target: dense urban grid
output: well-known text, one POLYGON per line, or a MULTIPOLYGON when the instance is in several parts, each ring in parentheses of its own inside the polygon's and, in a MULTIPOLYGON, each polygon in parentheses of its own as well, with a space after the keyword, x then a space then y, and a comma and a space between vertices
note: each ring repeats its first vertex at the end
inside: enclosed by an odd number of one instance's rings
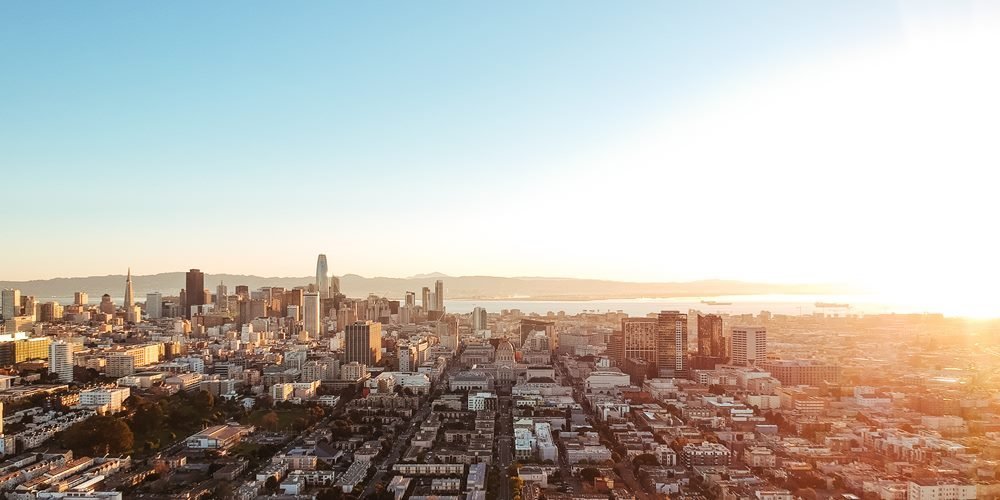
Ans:
POLYGON ((211 291, 201 270, 188 271, 184 289, 150 293, 137 302, 130 271, 119 303, 106 292, 95 305, 81 290, 70 305, 39 301, 14 289, 2 290, 0 487, 9 499, 346 498, 475 500, 712 498, 770 500, 815 499, 945 500, 1000 497, 1000 381, 996 324, 927 314, 858 315, 841 308, 831 315, 705 314, 698 311, 653 311, 640 318, 616 312, 526 314, 476 307, 471 314, 451 314, 445 308, 446 282, 429 278, 426 286, 400 297, 346 297, 320 254, 314 282, 291 288, 218 285, 211 291))

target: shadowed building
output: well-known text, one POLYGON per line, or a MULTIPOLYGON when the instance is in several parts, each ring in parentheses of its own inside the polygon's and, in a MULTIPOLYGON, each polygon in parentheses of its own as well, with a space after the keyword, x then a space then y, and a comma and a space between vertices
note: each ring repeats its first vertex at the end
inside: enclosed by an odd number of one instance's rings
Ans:
POLYGON ((356 362, 368 366, 374 366, 381 358, 381 323, 371 321, 359 322, 345 326, 345 363, 356 362))
POLYGON ((184 305, 184 316, 190 320, 191 315, 191 307, 207 304, 204 289, 204 273, 197 269, 191 269, 186 274, 186 280, 185 295, 186 299, 184 305))
POLYGON ((688 338, 687 325, 687 315, 676 311, 661 311, 657 317, 656 358, 658 376, 670 378, 677 377, 685 377, 687 373, 687 342, 688 338))

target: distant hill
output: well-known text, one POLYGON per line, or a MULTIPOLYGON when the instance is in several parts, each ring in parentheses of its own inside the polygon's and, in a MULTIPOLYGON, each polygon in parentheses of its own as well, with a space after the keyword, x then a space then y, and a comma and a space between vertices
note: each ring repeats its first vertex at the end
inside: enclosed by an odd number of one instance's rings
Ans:
MULTIPOLYGON (((447 299, 474 299, 579 300, 684 297, 708 297, 724 295, 789 294, 838 294, 851 292, 842 287, 818 284, 770 284, 723 280, 709 280, 669 283, 647 283, 565 278, 472 276, 446 277, 437 272, 408 278, 364 277, 352 274, 341 276, 341 289, 350 297, 365 297, 370 293, 395 298, 402 298, 406 291, 415 291, 419 298, 421 286, 433 287, 436 279, 444 280, 447 299)), ((100 276, 24 281, 0 281, 0 288, 18 288, 25 294, 42 298, 60 298, 71 297, 75 291, 86 291, 93 301, 106 292, 117 298, 124 294, 125 275, 100 276)), ((249 275, 205 274, 205 286, 213 291, 220 282, 224 282, 232 293, 236 285, 247 285, 253 290, 263 286, 293 287, 309 285, 314 277, 264 277, 249 275)), ((141 301, 147 292, 160 292, 166 295, 176 295, 185 285, 185 272, 173 272, 133 277, 136 298, 141 301)))

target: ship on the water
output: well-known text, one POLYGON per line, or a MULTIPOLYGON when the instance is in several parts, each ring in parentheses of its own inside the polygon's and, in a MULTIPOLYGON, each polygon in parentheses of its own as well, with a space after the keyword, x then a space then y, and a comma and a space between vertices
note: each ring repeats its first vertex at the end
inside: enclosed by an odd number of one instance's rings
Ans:
POLYGON ((849 304, 845 303, 821 302, 816 302, 814 307, 821 308, 849 308, 850 306, 849 304))
POLYGON ((702 300, 701 303, 706 305, 717 306, 723 306, 732 305, 732 303, 731 302, 727 302, 711 301, 702 300))

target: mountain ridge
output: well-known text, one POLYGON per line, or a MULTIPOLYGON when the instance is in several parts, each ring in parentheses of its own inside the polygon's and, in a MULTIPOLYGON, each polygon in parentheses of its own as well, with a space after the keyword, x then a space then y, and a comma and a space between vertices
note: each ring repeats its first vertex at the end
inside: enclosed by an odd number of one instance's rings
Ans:
MULTIPOLYGON (((447 299, 586 300, 685 297, 707 297, 728 295, 799 294, 839 294, 853 291, 842 285, 828 284, 777 284, 715 279, 680 282, 639 282, 574 278, 470 276, 442 277, 440 273, 429 273, 406 278, 374 277, 346 274, 340 277, 342 291, 350 297, 364 297, 370 293, 395 298, 402 298, 406 291, 420 292, 421 286, 433 289, 435 280, 444 279, 447 299)), ((82 277, 64 277, 41 280, 0 281, 0 288, 17 288, 27 295, 33 295, 41 299, 71 297, 75 291, 85 291, 94 299, 105 293, 117 298, 123 294, 126 275, 107 275, 82 277)), ((292 288, 310 284, 314 277, 264 277, 254 275, 205 273, 205 286, 213 292, 220 282, 224 282, 232 294, 236 285, 247 285, 252 290, 265 286, 292 288)), ((160 292, 166 296, 178 294, 185 285, 185 272, 171 272, 149 275, 131 275, 137 299, 150 292, 160 292)))

